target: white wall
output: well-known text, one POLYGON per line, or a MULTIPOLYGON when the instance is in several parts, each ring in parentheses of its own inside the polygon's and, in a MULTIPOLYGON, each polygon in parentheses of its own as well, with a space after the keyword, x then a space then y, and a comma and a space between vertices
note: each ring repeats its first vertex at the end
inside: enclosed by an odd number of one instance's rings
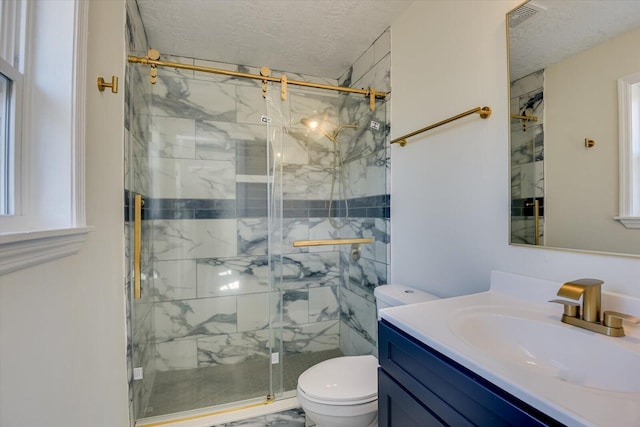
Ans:
POLYGON ((91 1, 89 24, 89 53, 87 80, 86 177, 87 223, 95 228, 78 254, 0 277, 0 426, 5 427, 26 427, 35 426, 62 427, 77 426, 108 427, 128 425, 125 325, 125 304, 123 286, 123 261, 124 253, 123 230, 123 86, 117 95, 106 92, 100 95, 95 85, 97 76, 103 76, 108 80, 116 74, 124 84, 124 0, 91 1))
POLYGON ((391 282, 411 284, 444 296, 464 294, 488 289, 490 270, 495 269, 558 281, 587 277, 604 279, 606 289, 640 296, 640 259, 512 246, 508 246, 509 184, 508 161, 508 95, 505 22, 505 14, 521 1, 453 1, 417 1, 392 24, 392 138, 425 126, 474 107, 488 105, 493 109, 493 115, 485 121, 474 115, 413 138, 405 147, 392 147, 391 208, 392 220, 391 282))
POLYGON ((556 247, 595 249, 611 252, 640 254, 640 230, 628 229, 612 218, 620 214, 619 207, 618 98, 617 79, 640 71, 640 55, 634 54, 640 45, 640 28, 570 57, 547 68, 544 75, 544 89, 545 121, 544 125, 546 190, 545 195, 545 238, 548 245, 556 247), (595 147, 587 149, 584 145, 584 137, 597 141, 595 147))

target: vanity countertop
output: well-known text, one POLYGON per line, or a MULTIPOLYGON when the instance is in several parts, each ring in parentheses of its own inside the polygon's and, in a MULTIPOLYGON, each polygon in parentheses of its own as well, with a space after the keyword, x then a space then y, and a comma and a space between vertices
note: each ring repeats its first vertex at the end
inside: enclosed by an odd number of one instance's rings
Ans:
MULTIPOLYGON (((561 323, 562 306, 546 302, 556 298, 556 291, 562 284, 500 272, 492 272, 491 289, 486 292, 385 309, 381 311, 381 318, 439 352, 478 374, 506 391, 564 424, 575 426, 640 426, 640 327, 624 321, 625 337, 613 338, 561 323)), ((640 316, 640 299, 602 291, 602 310, 613 310, 640 316)))

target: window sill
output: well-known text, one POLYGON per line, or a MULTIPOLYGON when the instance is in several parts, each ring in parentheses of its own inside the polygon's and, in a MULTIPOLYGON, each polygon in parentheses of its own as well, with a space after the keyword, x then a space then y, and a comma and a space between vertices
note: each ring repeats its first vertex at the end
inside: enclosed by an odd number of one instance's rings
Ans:
POLYGON ((640 229, 640 217, 632 217, 616 216, 618 217, 614 217, 614 219, 621 222, 626 228, 631 229, 640 229))
POLYGON ((7 233, 0 234, 0 275, 30 267, 77 253, 85 240, 88 233, 93 230, 93 227, 76 227, 72 228, 47 230, 38 230, 25 232, 7 233))

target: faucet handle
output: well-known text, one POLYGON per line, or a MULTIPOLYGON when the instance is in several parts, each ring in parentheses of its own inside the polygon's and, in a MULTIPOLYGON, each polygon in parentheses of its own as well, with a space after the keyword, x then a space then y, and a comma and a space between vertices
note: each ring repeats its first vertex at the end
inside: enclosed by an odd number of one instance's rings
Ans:
POLYGON ((576 302, 572 301, 565 300, 559 299, 554 299, 547 302, 562 304, 564 305, 564 315, 569 317, 573 317, 580 318, 580 304, 576 302))
POLYGON ((635 317, 630 315, 613 311, 605 311, 603 319, 604 319, 604 325, 609 327, 616 328, 622 328, 622 319, 627 320, 632 322, 635 324, 640 324, 640 318, 635 317))

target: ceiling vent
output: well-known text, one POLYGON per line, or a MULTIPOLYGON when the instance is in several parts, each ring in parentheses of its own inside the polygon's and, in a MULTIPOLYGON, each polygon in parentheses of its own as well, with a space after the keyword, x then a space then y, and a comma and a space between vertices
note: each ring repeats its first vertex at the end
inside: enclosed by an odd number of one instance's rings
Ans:
POLYGON ((522 23, 527 20, 545 11, 545 8, 536 4, 532 2, 528 2, 510 13, 509 16, 509 27, 514 28, 522 23))

